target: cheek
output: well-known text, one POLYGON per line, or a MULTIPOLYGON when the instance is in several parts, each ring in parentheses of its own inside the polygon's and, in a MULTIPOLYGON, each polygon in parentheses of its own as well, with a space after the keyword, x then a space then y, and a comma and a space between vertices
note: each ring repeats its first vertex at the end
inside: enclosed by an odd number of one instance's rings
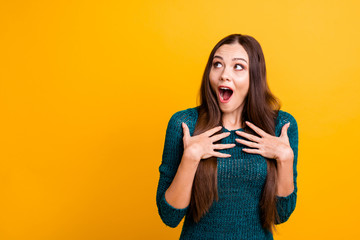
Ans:
POLYGON ((244 86, 244 93, 247 94, 249 90, 249 82, 246 82, 244 86))
POLYGON ((215 78, 216 80, 216 76, 214 75, 216 75, 214 71, 210 71, 209 76, 210 81, 213 82, 214 80, 215 78))
POLYGON ((248 91, 250 84, 249 79, 246 79, 246 80, 244 84, 246 85, 244 85, 247 91, 248 91))
POLYGON ((247 93, 249 88, 250 83, 248 78, 242 78, 244 79, 239 79, 237 86, 237 88, 238 88, 240 92, 245 93, 247 93))
POLYGON ((216 85, 217 81, 216 79, 217 79, 215 75, 213 74, 215 73, 210 72, 209 74, 209 78, 210 84, 211 86, 216 85))

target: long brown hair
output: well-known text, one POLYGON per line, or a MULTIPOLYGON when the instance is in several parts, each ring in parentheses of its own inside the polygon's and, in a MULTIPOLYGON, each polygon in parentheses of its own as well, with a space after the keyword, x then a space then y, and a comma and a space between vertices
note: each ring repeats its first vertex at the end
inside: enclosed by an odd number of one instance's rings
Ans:
MULTIPOLYGON (((217 49, 224 44, 228 44, 239 43, 246 51, 249 57, 249 77, 250 83, 248 93, 244 100, 244 106, 241 117, 242 126, 244 126, 244 131, 256 135, 258 135, 244 123, 248 120, 270 134, 275 135, 275 122, 280 106, 280 102, 270 91, 267 82, 265 61, 261 46, 254 38, 248 35, 235 34, 231 34, 218 42, 211 52, 203 75, 200 91, 200 104, 198 108, 198 118, 193 135, 197 135, 217 126, 222 125, 222 114, 216 96, 210 85, 209 75, 212 65, 213 58, 217 49)), ((197 223, 201 218, 210 208, 214 200, 218 201, 217 182, 217 157, 209 157, 211 158, 201 160, 198 166, 193 183, 190 205, 190 214, 197 223)), ((279 220, 276 208, 277 174, 275 160, 266 158, 267 166, 267 176, 260 202, 260 209, 262 226, 272 232, 272 228, 275 227, 274 222, 279 220)), ((220 139, 217 143, 221 143, 220 139)))

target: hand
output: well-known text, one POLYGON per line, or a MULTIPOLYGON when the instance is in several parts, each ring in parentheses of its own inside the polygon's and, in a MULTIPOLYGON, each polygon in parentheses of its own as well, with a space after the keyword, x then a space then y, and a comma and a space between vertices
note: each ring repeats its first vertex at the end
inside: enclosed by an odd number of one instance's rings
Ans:
POLYGON ((229 136, 230 132, 220 133, 222 134, 217 134, 213 136, 212 135, 220 130, 221 130, 222 126, 215 127, 201 134, 191 137, 188 126, 184 123, 182 123, 183 130, 184 134, 183 140, 184 146, 184 154, 186 154, 197 162, 200 162, 201 159, 205 159, 211 157, 211 156, 224 158, 231 157, 231 155, 218 152, 214 151, 216 149, 222 149, 231 148, 236 146, 236 144, 214 144, 212 143, 229 136))
POLYGON ((246 133, 241 131, 236 131, 236 135, 237 134, 252 141, 241 140, 237 138, 236 141, 240 143, 255 149, 244 148, 243 151, 250 153, 262 155, 264 157, 274 159, 279 163, 285 163, 283 162, 293 161, 294 156, 292 148, 290 146, 289 139, 287 133, 290 123, 285 124, 282 129, 281 135, 279 137, 273 136, 267 133, 253 124, 246 121, 246 124, 254 130, 258 135, 259 133, 260 138, 251 134, 246 133))

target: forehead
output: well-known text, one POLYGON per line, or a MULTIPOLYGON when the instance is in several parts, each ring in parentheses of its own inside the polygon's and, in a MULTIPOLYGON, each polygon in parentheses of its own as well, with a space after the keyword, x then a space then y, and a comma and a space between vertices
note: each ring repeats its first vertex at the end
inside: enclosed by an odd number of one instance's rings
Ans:
POLYGON ((215 53, 214 56, 217 55, 223 57, 224 60, 230 60, 237 57, 239 58, 243 58, 248 62, 249 62, 248 55, 245 49, 240 44, 236 43, 232 44, 225 44, 218 48, 215 53))

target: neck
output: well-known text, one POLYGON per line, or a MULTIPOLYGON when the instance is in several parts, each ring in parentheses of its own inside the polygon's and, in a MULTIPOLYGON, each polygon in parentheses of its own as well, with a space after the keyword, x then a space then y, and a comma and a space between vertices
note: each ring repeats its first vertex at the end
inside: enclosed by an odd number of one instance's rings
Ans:
POLYGON ((230 130, 242 128, 241 117, 242 109, 237 109, 237 110, 230 112, 223 112, 222 115, 222 121, 223 125, 225 128, 230 130))

